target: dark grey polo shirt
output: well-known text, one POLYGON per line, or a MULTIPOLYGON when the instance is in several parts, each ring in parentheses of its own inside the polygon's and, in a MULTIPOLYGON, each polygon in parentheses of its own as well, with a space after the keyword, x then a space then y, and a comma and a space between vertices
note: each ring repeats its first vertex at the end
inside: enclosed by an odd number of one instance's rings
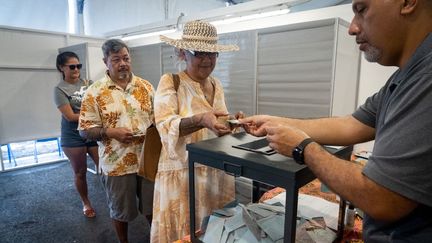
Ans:
MULTIPOLYGON (((379 184, 419 203, 420 207, 405 218, 397 222, 391 223, 380 222, 366 216, 364 220, 364 239, 368 242, 390 242, 399 241, 426 242, 432 240, 432 34, 429 34, 404 67, 396 71, 379 92, 370 97, 366 101, 353 115, 357 119, 363 123, 376 129, 375 142, 373 153, 363 171, 364 175, 379 184)), ((394 210, 398 210, 396 205, 394 210)))

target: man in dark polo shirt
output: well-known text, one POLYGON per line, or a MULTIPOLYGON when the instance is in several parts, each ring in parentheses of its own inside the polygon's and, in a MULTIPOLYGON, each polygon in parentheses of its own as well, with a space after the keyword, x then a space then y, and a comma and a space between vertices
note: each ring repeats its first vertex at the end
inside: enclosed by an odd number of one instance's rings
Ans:
POLYGON ((306 164, 320 180, 343 198, 351 202, 365 212, 363 237, 366 242, 432 242, 432 43, 432 0, 353 0, 352 6, 354 14, 348 33, 356 36, 356 40, 368 61, 375 62, 385 66, 398 66, 399 68, 391 77, 380 91, 368 98, 366 102, 351 115, 344 117, 325 118, 309 120, 301 120, 261 115, 240 120, 247 131, 258 136, 266 135, 271 147, 280 153, 294 158, 297 162, 306 164), (375 140, 373 153, 365 167, 336 158, 325 151, 319 144, 348 145, 375 140))

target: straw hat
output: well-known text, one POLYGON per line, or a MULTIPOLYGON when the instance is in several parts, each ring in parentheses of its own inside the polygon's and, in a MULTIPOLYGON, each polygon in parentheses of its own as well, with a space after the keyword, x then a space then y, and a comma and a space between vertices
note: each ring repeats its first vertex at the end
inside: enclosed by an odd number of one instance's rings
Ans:
POLYGON ((181 39, 172 39, 168 37, 161 35, 160 40, 170 45, 180 49, 205 52, 219 52, 238 51, 239 47, 236 45, 223 45, 217 44, 218 37, 216 28, 211 24, 204 21, 197 20, 188 22, 184 25, 183 34, 181 39))

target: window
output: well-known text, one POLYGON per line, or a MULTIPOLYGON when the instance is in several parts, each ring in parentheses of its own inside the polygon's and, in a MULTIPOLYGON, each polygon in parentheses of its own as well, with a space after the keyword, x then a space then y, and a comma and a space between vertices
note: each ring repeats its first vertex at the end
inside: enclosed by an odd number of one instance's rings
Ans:
POLYGON ((13 143, 5 144, 1 146, 2 163, 1 167, 1 171, 13 170, 13 169, 31 166, 53 162, 55 162, 66 159, 60 146, 60 139, 56 137, 54 138, 44 139, 21 142, 17 143, 13 143))

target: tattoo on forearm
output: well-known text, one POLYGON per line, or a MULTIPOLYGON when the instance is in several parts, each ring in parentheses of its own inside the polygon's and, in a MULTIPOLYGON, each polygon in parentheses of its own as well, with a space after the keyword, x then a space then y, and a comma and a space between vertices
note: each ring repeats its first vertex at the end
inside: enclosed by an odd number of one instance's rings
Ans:
POLYGON ((202 125, 198 125, 200 124, 200 120, 194 119, 194 116, 190 116, 192 117, 183 118, 181 119, 180 124, 180 136, 184 136, 190 134, 203 128, 203 126, 202 125))

